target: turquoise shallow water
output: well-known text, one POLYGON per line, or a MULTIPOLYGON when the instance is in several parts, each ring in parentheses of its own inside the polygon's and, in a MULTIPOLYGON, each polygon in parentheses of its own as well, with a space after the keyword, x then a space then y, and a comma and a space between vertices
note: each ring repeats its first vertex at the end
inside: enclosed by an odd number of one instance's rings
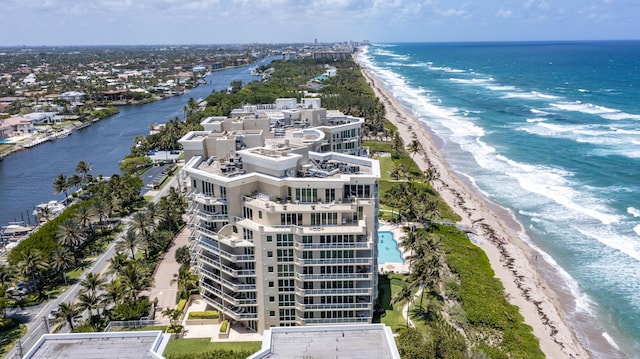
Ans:
POLYGON ((595 357, 612 357, 610 352, 601 352, 597 343, 606 340, 621 349, 620 357, 640 357, 640 100, 640 42, 621 42, 373 44, 360 54, 359 60, 375 74, 395 96, 421 119, 442 142, 442 150, 451 166, 470 181, 492 201, 510 210, 526 230, 520 235, 552 266, 546 275, 561 291, 569 324, 575 328, 579 338, 595 357))
POLYGON ((392 232, 380 231, 382 232, 378 232, 378 256, 377 260, 378 264, 393 263, 404 263, 401 253, 397 246, 397 242, 394 237, 392 232))

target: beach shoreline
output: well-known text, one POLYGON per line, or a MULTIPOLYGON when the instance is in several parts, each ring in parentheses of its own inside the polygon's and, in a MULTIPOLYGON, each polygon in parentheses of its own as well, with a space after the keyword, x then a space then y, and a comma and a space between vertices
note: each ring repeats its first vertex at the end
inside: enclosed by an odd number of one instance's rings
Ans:
POLYGON ((536 254, 520 237, 520 233, 524 232, 523 228, 508 210, 491 202, 475 190, 471 182, 452 171, 446 162, 429 128, 396 99, 370 71, 361 66, 364 75, 377 96, 386 107, 386 118, 396 125, 405 144, 417 139, 422 147, 422 153, 416 155, 414 159, 421 170, 431 169, 438 174, 431 182, 443 200, 463 219, 458 223, 471 229, 480 240, 479 247, 484 250, 498 279, 503 283, 509 302, 518 306, 527 324, 532 326, 534 335, 539 339, 541 349, 549 358, 586 358, 590 356, 573 331, 565 322, 560 299, 535 269, 544 259, 536 254))

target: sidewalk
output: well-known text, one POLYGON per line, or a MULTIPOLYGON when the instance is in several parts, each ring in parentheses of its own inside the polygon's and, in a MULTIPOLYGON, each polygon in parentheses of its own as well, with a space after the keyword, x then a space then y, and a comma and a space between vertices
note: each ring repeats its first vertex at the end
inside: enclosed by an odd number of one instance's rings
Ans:
POLYGON ((156 309, 155 319, 165 319, 161 312, 166 308, 174 308, 176 305, 176 298, 178 290, 176 284, 170 285, 173 275, 178 273, 180 266, 175 259, 175 253, 178 248, 189 244, 188 235, 188 228, 186 225, 175 237, 168 251, 158 265, 153 277, 154 279, 154 287, 150 290, 143 293, 143 295, 147 295, 152 303, 156 297, 159 300, 156 309))

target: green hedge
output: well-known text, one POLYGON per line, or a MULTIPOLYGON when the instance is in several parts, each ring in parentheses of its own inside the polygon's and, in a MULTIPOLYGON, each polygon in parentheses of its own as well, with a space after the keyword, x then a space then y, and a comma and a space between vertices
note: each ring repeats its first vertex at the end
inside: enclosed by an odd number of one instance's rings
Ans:
POLYGON ((191 312, 189 313, 188 318, 189 320, 194 319, 218 319, 219 315, 218 311, 213 310, 209 310, 207 311, 202 311, 196 312, 198 311, 191 312))
POLYGON ((177 307, 175 308, 179 311, 183 311, 187 303, 187 300, 185 299, 181 299, 178 303, 177 307))
POLYGON ((228 320, 223 320, 220 327, 220 332, 223 333, 227 331, 229 324, 228 320))

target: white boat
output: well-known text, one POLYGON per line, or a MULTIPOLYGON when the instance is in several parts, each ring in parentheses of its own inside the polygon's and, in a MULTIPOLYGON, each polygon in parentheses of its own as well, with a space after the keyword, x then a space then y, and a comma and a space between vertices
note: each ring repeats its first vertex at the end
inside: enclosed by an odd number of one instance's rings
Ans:
POLYGON ((46 203, 38 204, 32 214, 37 217, 44 217, 45 212, 49 218, 53 218, 62 212, 66 207, 65 205, 55 200, 53 200, 46 203))

